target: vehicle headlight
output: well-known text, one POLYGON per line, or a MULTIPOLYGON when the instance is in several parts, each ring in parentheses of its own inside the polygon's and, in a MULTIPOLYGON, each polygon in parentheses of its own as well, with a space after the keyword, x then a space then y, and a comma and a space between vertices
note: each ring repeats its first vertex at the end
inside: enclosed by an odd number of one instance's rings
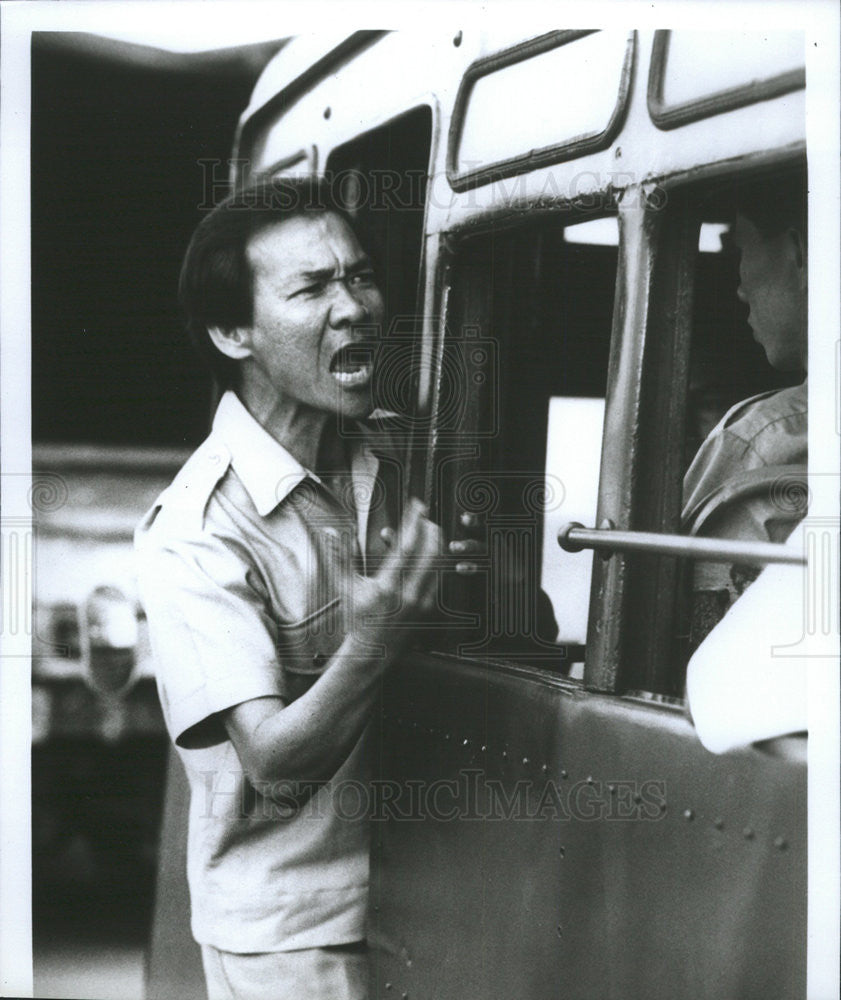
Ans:
POLYGON ((81 610, 81 647, 87 681, 99 694, 118 695, 126 691, 134 679, 137 657, 138 627, 136 607, 118 587, 110 586, 98 586, 90 593, 81 610))

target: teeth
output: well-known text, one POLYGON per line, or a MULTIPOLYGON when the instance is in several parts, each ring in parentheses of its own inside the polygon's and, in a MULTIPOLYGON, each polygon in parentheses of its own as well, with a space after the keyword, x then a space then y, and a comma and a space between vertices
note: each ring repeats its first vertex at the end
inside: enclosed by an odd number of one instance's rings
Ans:
POLYGON ((331 373, 334 379, 341 385, 345 387, 350 387, 367 383, 371 377, 373 366, 369 363, 360 366, 355 371, 332 371, 331 373))
POLYGON ((373 351, 370 343, 361 342, 344 345, 335 352, 330 363, 330 373, 339 385, 345 388, 351 388, 365 385, 370 381, 373 370, 373 351))

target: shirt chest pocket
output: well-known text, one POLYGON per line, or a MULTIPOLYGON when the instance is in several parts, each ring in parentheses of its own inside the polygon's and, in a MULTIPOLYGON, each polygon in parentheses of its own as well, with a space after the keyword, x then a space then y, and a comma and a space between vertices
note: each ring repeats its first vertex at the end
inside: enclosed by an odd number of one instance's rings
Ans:
POLYGON ((346 628, 344 603, 340 597, 335 597, 317 610, 294 624, 278 623, 277 642, 278 657, 285 679, 289 700, 295 700, 308 690, 326 667, 331 657, 343 642, 346 628))
POLYGON ((345 637, 349 624, 347 611, 358 561, 358 547, 354 524, 337 523, 336 513, 330 509, 318 520, 310 510, 308 519, 284 524, 284 557, 278 569, 277 553, 267 553, 266 561, 276 575, 269 577, 269 607, 274 609, 277 655, 286 685, 287 696, 293 700, 305 693, 323 671, 345 637))

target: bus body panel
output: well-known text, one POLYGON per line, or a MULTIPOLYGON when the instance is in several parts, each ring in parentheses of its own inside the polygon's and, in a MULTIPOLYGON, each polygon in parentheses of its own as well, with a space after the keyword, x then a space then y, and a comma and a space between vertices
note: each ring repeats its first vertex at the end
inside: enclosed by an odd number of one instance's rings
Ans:
POLYGON ((755 747, 718 757, 703 750, 686 715, 672 706, 589 694, 573 683, 541 671, 418 655, 387 677, 380 728, 375 740, 380 768, 374 796, 372 944, 378 994, 473 1000, 543 1000, 546 996, 604 1000, 798 997, 805 991, 806 758, 796 762, 755 747))
MULTIPOLYGON (((273 110, 268 94, 295 83, 295 65, 284 75, 284 51, 266 70, 260 101, 253 102, 240 123, 241 140, 235 154, 252 174, 270 169, 274 163, 294 154, 307 142, 317 147, 316 168, 321 173, 333 148, 434 96, 441 109, 434 126, 433 154, 429 167, 428 232, 445 232, 507 207, 576 200, 590 210, 604 207, 604 197, 631 184, 649 183, 653 187, 673 177, 696 174, 713 165, 736 166, 755 157, 762 159, 771 151, 804 151, 805 91, 801 88, 663 131, 652 122, 647 92, 654 31, 636 31, 635 63, 622 129, 608 149, 508 176, 456 192, 447 177, 448 144, 459 84, 471 62, 524 40, 520 31, 489 37, 465 32, 459 47, 453 47, 453 33, 386 33, 350 60, 309 85, 305 92, 273 110), (253 127, 253 140, 243 141, 253 127)), ((561 102, 563 98, 549 90, 539 93, 512 93, 508 107, 516 108, 518 102, 561 102)), ((600 66, 593 66, 593 80, 599 79, 600 66)), ((499 126, 491 121, 489 131, 499 126)))

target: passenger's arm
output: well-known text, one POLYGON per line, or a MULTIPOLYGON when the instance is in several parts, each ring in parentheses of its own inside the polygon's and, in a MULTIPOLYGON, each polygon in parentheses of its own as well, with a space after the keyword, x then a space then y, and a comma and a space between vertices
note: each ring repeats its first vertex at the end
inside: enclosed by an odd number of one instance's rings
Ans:
MULTIPOLYGON (((699 647, 690 660, 687 672, 687 698, 698 736, 708 751, 720 753, 755 742, 804 731, 807 727, 807 656, 797 657, 792 652, 802 634, 804 568, 774 565, 766 568, 757 581, 727 613, 699 647), (775 646, 787 649, 788 656, 775 655, 775 646)), ((797 549, 799 540, 788 543, 797 549)))

